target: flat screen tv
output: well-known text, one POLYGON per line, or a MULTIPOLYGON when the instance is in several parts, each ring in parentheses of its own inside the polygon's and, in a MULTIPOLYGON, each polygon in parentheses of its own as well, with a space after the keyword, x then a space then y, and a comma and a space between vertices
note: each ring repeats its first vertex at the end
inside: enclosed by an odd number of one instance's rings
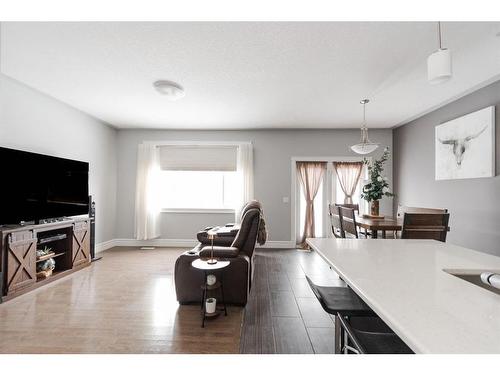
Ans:
POLYGON ((66 159, 0 147, 0 158, 2 175, 0 181, 0 225, 17 224, 24 222, 34 221, 87 214, 89 210, 88 185, 89 164, 85 162, 66 159))

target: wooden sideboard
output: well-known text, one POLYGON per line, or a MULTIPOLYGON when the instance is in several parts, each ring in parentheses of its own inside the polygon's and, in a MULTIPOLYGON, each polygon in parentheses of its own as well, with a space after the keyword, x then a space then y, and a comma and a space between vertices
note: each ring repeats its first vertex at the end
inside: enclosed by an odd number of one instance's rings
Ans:
POLYGON ((65 276, 90 265, 90 219, 85 217, 51 223, 10 227, 0 227, 0 274, 3 275, 1 295, 3 302, 65 276), (44 248, 45 246, 50 247, 54 253, 51 257, 55 260, 55 269, 50 277, 37 279, 36 267, 38 260, 36 254, 37 248, 44 248))

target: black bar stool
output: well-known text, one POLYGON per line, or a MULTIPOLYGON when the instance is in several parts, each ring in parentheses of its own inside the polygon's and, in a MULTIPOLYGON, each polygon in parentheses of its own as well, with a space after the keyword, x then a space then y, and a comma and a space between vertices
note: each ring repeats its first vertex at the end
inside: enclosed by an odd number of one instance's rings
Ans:
POLYGON ((340 354, 345 349, 344 346, 348 344, 342 332, 342 327, 339 320, 339 316, 351 318, 350 317, 376 316, 375 314, 363 300, 358 296, 348 287, 319 286, 313 283, 307 275, 306 278, 313 292, 323 308, 326 312, 335 316, 335 353, 340 354))
POLYGON ((335 316, 335 354, 345 353, 346 354, 352 353, 361 354, 408 354, 413 353, 409 347, 389 328, 351 288, 347 287, 319 286, 313 283, 307 275, 306 278, 313 292, 323 308, 326 312, 335 316))
POLYGON ((344 353, 367 354, 413 354, 412 350, 378 317, 351 318, 349 321, 339 314, 337 314, 338 319, 347 337, 346 341, 350 344, 345 346, 344 353))

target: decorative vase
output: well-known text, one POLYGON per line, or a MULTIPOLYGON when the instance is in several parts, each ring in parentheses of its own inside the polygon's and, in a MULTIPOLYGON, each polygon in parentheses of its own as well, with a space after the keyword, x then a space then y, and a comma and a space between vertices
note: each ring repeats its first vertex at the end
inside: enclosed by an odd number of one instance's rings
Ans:
POLYGON ((207 277, 207 285, 209 286, 213 286, 216 282, 216 276, 212 274, 209 274, 207 277))
POLYGON ((372 216, 379 216, 379 200, 375 200, 371 201, 370 211, 372 216))
POLYGON ((215 313, 216 309, 216 299, 214 298, 210 298, 206 299, 206 313, 210 314, 215 313))

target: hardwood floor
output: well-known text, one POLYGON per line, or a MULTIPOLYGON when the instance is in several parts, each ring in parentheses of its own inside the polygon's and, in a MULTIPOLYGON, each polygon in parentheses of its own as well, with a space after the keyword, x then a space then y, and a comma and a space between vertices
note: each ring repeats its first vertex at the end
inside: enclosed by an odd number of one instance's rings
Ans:
POLYGON ((345 285, 316 253, 293 250, 281 250, 261 249, 256 251, 254 281, 249 301, 245 310, 240 352, 252 354, 277 353, 281 354, 312 353, 334 353, 334 325, 332 317, 325 312, 313 294, 305 278, 305 273, 315 282, 322 285, 340 286, 345 285))
POLYGON ((179 306, 176 300, 173 279, 173 269, 176 257, 184 250, 165 249, 143 250, 136 248, 114 248, 103 253, 103 259, 89 267, 72 275, 0 305, 0 353, 239 353, 243 308, 230 306, 227 317, 222 316, 207 323, 205 328, 200 328, 200 311, 198 306, 179 306))
POLYGON ((333 319, 324 312, 311 291, 305 279, 305 273, 316 282, 325 285, 343 285, 337 276, 317 254, 293 250, 260 249, 256 252, 254 282, 249 302, 245 308, 230 307, 228 316, 209 321, 204 329, 200 327, 200 312, 198 306, 179 306, 176 300, 173 279, 174 262, 183 249, 169 249, 141 250, 137 248, 114 248, 103 253, 103 259, 81 271, 0 305, 0 353, 271 353, 333 353, 333 319))

